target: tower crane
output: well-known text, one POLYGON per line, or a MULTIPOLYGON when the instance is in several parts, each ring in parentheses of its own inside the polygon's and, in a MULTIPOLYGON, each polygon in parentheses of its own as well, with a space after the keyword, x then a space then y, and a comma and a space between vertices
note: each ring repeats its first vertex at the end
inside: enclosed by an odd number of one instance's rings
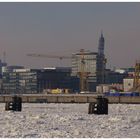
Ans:
POLYGON ((34 57, 41 57, 54 58, 62 60, 63 59, 72 59, 73 57, 68 56, 64 56, 50 55, 42 54, 30 53, 31 54, 27 54, 27 56, 34 57))
MULTIPOLYGON (((84 49, 81 49, 80 52, 80 57, 81 67, 80 72, 77 73, 78 77, 79 75, 80 81, 80 91, 84 91, 88 89, 87 80, 87 78, 90 73, 89 72, 85 72, 85 60, 89 60, 84 58, 84 52, 85 54, 84 49)), ((77 56, 63 56, 51 55, 43 54, 29 53, 31 54, 27 54, 27 56, 32 57, 42 57, 51 58, 63 60, 64 59, 72 59, 76 57, 77 56)))
POLYGON ((133 87, 128 91, 133 92, 140 92, 140 61, 136 61, 135 65, 135 69, 133 81, 133 87))
POLYGON ((84 52, 85 54, 84 49, 81 49, 80 51, 80 55, 81 69, 79 73, 78 71, 78 74, 80 78, 80 90, 83 91, 88 90, 88 85, 87 78, 90 73, 89 72, 85 72, 85 63, 86 65, 85 60, 89 60, 84 58, 84 52))
POLYGON ((136 61, 135 68, 134 81, 134 88, 138 88, 136 87, 140 86, 140 80, 139 82, 140 76, 140 62, 136 61))

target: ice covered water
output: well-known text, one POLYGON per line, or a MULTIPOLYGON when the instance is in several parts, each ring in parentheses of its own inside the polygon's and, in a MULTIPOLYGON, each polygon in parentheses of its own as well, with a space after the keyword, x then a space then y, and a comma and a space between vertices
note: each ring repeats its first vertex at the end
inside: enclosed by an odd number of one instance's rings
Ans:
POLYGON ((5 111, 5 104, 0 104, 0 137, 13 137, 20 138, 18 137, 26 138, 24 137, 31 138, 51 138, 55 137, 59 138, 63 137, 68 138, 106 138, 110 137, 113 138, 140 138, 140 105, 128 104, 109 104, 109 115, 100 115, 88 114, 88 104, 33 104, 25 103, 23 105, 22 112, 5 111))

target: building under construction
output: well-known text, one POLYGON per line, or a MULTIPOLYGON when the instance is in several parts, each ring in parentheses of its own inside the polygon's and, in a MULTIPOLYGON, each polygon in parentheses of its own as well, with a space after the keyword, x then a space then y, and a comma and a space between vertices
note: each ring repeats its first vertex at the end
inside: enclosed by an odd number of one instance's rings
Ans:
POLYGON ((80 52, 73 54, 72 61, 72 76, 79 75, 80 81, 80 87, 81 91, 95 91, 97 85, 103 83, 104 83, 105 79, 105 75, 106 61, 104 53, 104 45, 105 41, 102 33, 101 32, 101 36, 99 40, 98 52, 93 52, 87 51, 82 49, 80 52))

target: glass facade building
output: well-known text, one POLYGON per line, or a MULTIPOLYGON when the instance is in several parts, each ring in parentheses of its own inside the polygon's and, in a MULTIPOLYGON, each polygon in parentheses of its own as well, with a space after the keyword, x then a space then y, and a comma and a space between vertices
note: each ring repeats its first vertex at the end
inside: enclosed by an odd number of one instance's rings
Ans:
POLYGON ((38 88, 39 92, 41 92, 45 89, 54 89, 58 88, 63 89, 71 89, 73 91, 78 91, 79 89, 79 78, 76 76, 71 76, 71 68, 67 68, 63 67, 65 68, 55 67, 57 68, 52 68, 40 69, 36 70, 38 69, 35 69, 31 71, 36 71, 38 76, 37 75, 38 81, 38 88))
POLYGON ((71 68, 55 68, 51 69, 47 68, 49 69, 18 69, 11 71, 3 73, 2 82, 2 91, 3 93, 12 94, 27 94, 40 93, 47 89, 54 89, 58 88, 63 89, 69 89, 72 91, 78 91, 79 89, 79 78, 75 76, 71 76, 71 68))
POLYGON ((3 82, 2 87, 3 93, 12 94, 18 94, 33 93, 37 93, 38 91, 37 78, 37 74, 36 72, 26 71, 21 71, 19 72, 5 72, 3 75, 3 82))

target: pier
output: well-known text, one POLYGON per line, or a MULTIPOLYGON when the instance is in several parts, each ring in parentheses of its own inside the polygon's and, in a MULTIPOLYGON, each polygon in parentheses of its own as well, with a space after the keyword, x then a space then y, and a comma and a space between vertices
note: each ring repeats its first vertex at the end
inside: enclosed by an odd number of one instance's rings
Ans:
MULTIPOLYGON (((25 103, 95 103, 96 101, 97 96, 103 96, 100 94, 21 94, 17 94, 17 96, 22 97, 22 102, 25 103)), ((123 96, 105 96, 105 98, 108 98, 110 104, 120 103, 121 104, 140 104, 140 96, 131 97, 123 96)), ((12 101, 12 97, 15 95, 0 95, 0 103, 6 103, 4 102, 12 101)))

